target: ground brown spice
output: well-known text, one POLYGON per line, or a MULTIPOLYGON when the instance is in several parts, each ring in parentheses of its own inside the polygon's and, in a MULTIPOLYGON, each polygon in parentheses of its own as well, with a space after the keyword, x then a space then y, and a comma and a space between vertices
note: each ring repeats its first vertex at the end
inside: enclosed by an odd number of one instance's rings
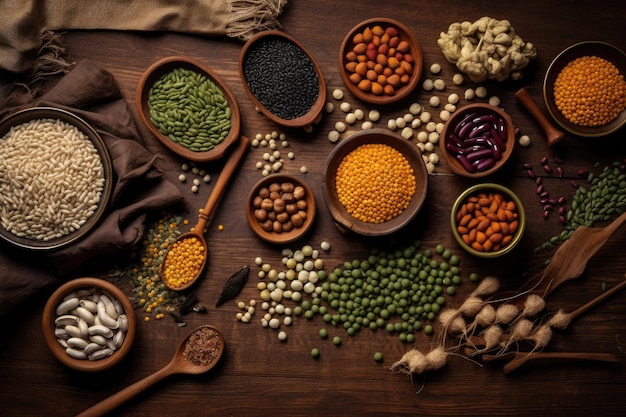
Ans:
POLYGON ((189 337, 184 347, 183 355, 187 361, 196 366, 206 366, 211 364, 217 360, 221 347, 221 339, 217 331, 208 327, 202 327, 193 332, 189 337))

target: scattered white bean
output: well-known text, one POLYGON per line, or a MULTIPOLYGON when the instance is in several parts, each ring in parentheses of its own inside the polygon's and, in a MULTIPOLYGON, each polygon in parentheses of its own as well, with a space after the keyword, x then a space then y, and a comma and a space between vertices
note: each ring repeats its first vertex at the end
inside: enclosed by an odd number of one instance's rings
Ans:
POLYGON ((426 123, 430 122, 432 116, 430 112, 427 112, 425 111, 420 114, 420 121, 421 119, 422 123, 426 123))
POLYGON ((344 94, 342 90, 338 88, 336 89, 334 89, 332 94, 333 98, 337 100, 341 100, 344 96, 344 94))
POLYGON ((350 111, 351 107, 350 103, 346 102, 342 102, 340 105, 340 109, 344 112, 346 113, 350 111))
POLYGON ((180 174, 178 178, 181 183, 184 183, 186 180, 186 176, 184 174, 180 174))
POLYGON ((491 96, 488 101, 489 104, 493 106, 500 106, 500 102, 501 104, 499 97, 495 96, 491 96))
POLYGON ((419 133, 418 131, 417 138, 418 142, 422 143, 426 143, 428 140, 428 133, 425 131, 420 131, 419 133))
POLYGON ((455 104, 447 103, 444 107, 444 109, 450 113, 452 113, 456 111, 456 106, 455 104))
POLYGON ((450 116, 450 112, 449 111, 444 109, 444 110, 441 111, 439 117, 440 115, 440 119, 445 122, 445 121, 449 120, 450 116))
POLYGON ((425 79, 422 85, 422 88, 426 91, 432 91, 434 87, 434 83, 432 79, 425 79))
POLYGON ((418 118, 416 118, 412 120, 411 125, 412 128, 415 129, 419 128, 422 124, 421 120, 418 118))
POLYGON ((446 85, 444 80, 442 79, 436 79, 433 84, 434 88, 440 91, 442 91, 445 89, 446 85))
POLYGON ((320 245, 321 249, 325 251, 329 251, 331 247, 329 242, 325 241, 322 241, 320 245))
POLYGON ((469 88, 465 90, 464 94, 464 98, 467 100, 471 100, 475 98, 476 94, 474 89, 470 88, 469 88))
POLYGON ((455 73, 453 77, 453 82, 455 85, 459 85, 463 84, 464 80, 464 76, 463 75, 459 73, 455 73))
POLYGON ((406 122, 404 118, 402 117, 397 117, 395 120, 395 121, 397 128, 401 129, 405 127, 406 126, 406 122))
POLYGON ((398 127, 395 119, 389 119, 387 123, 387 126, 389 130, 396 130, 397 128, 398 127))
POLYGON ((361 109, 355 109, 354 111, 354 115, 357 121, 358 120, 363 120, 365 116, 365 114, 363 110, 361 109))
POLYGON ((487 95, 487 90, 484 86, 480 86, 476 88, 475 92, 477 97, 480 98, 485 98, 487 95))
POLYGON ((328 140, 332 143, 338 142, 340 135, 339 131, 333 130, 328 133, 328 140))
POLYGON ((346 123, 350 124, 354 124, 355 123, 357 119, 355 113, 347 113, 345 119, 346 123))
POLYGON ((343 133, 346 129, 346 126, 344 122, 339 121, 335 123, 335 131, 336 129, 339 133, 343 133))
POLYGON ((434 144, 438 143, 440 136, 440 135, 438 132, 434 131, 432 132, 430 132, 428 136, 428 142, 434 144))
POLYGON ((430 132, 434 132, 436 129, 436 123, 433 121, 431 121, 427 123, 425 127, 426 131, 430 133, 430 132))
POLYGON ((362 129, 365 130, 372 129, 373 127, 373 125, 371 121, 366 121, 362 123, 362 129))
POLYGON ((414 115, 418 115, 422 110, 422 106, 418 103, 412 103, 409 107, 409 112, 414 115))
POLYGON ((308 170, 306 166, 301 166, 299 171, 301 172, 299 173, 305 174, 309 171, 308 170))
POLYGON ((431 107, 438 107, 440 104, 440 98, 437 96, 433 96, 429 98, 429 103, 431 107))
POLYGON ((401 133, 401 136, 405 139, 411 139, 413 135, 413 129, 409 127, 404 127, 401 133))
POLYGON ((334 104, 331 102, 327 102, 325 105, 325 109, 326 113, 332 113, 334 110, 334 104))

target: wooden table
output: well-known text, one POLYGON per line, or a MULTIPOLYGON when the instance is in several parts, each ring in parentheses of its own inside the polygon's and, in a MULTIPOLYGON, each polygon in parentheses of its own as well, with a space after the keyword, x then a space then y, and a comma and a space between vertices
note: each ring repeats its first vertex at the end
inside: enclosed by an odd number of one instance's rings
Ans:
MULTIPOLYGON (((209 308, 208 315, 190 315, 188 327, 180 328, 169 318, 144 322, 139 311, 137 340, 129 358, 115 369, 97 375, 73 373, 55 360, 44 345, 40 323, 45 296, 4 323, 0 361, 0 414, 7 416, 73 415, 166 365, 182 337, 199 324, 213 324, 223 332, 227 347, 220 366, 204 377, 174 377, 119 408, 114 414, 131 416, 254 415, 591 415, 621 415, 626 405, 625 341, 626 333, 626 294, 620 293, 576 320, 566 332, 556 332, 546 351, 613 352, 622 360, 617 366, 557 362, 529 366, 514 375, 504 375, 499 365, 475 363, 453 355, 442 370, 413 378, 390 371, 390 366, 412 347, 384 330, 362 331, 353 337, 320 321, 297 318, 288 330, 288 342, 279 342, 275 331, 262 328, 258 312, 250 325, 236 321, 237 307, 233 301, 217 309, 213 307, 223 281, 244 264, 252 265, 251 280, 240 296, 240 300, 258 299, 255 256, 279 267, 282 248, 263 243, 247 227, 243 207, 248 190, 261 176, 255 165, 264 151, 253 147, 225 195, 207 233, 210 257, 203 281, 198 286, 199 297, 209 308), (343 337, 343 346, 337 347, 317 335, 322 326, 343 337), (314 346, 321 350, 321 358, 313 359, 309 353, 314 346), (374 362, 373 353, 379 351, 384 355, 383 363, 374 362)), ((435 40, 453 21, 476 20, 484 15, 510 20, 519 35, 537 47, 538 59, 527 69, 522 83, 485 83, 490 95, 497 95, 521 132, 533 138, 530 148, 517 147, 507 169, 490 179, 508 186, 519 194, 529 214, 527 232, 515 255, 504 262, 479 260, 462 253, 452 238, 448 223, 450 206, 459 192, 475 182, 451 174, 443 161, 430 178, 425 208, 404 235, 421 240, 423 248, 432 250, 440 243, 460 256, 463 280, 456 295, 448 298, 448 306, 458 307, 475 286, 468 279, 470 272, 498 276, 512 290, 540 271, 550 253, 533 254, 533 249, 563 229, 554 215, 544 221, 534 185, 520 165, 527 162, 537 165, 543 156, 563 158, 566 178, 546 177, 546 186, 556 194, 572 195, 571 181, 579 168, 593 169, 594 162, 601 167, 626 158, 624 130, 604 139, 586 140, 569 135, 549 149, 540 128, 512 95, 523 85, 544 110, 541 82, 551 60, 565 47, 581 40, 603 40, 626 50, 623 27, 626 8, 621 1, 572 2, 432 1, 413 2, 405 0, 391 2, 310 0, 290 2, 281 20, 285 31, 308 47, 324 72, 329 92, 343 86, 338 68, 338 49, 345 33, 361 20, 376 16, 396 17, 413 30, 423 49, 426 70, 432 63, 441 63, 448 87, 443 96, 466 89, 451 85, 454 68, 445 61, 435 40)), ((178 34, 142 34, 76 31, 64 35, 71 59, 91 58, 113 73, 134 113, 134 92, 141 73, 157 59, 179 54, 197 58, 218 73, 235 92, 242 114, 242 133, 250 137, 280 129, 255 111, 241 84, 237 62, 242 43, 221 38, 208 39, 178 34)), ((318 197, 319 216, 310 235, 289 246, 294 250, 309 242, 317 248, 324 239, 332 244, 331 252, 321 254, 329 268, 351 259, 362 259, 374 243, 341 232, 334 225, 323 202, 320 185, 324 160, 334 146, 325 136, 344 115, 336 109, 309 133, 300 130, 284 131, 297 158, 284 164, 283 172, 298 174, 301 165, 309 168, 305 177, 318 197)), ((561 287, 548 301, 547 311, 572 310, 600 293, 603 282, 610 287, 625 278, 626 260, 624 256, 625 228, 619 229, 590 262, 582 277, 561 287)), ((196 209, 203 206, 211 187, 203 186, 198 194, 191 193, 188 184, 178 183, 181 161, 164 148, 142 128, 152 152, 161 154, 164 174, 184 192, 193 224, 196 209)), ((390 118, 405 114, 412 101, 426 104, 431 94, 420 89, 402 102, 382 109, 381 127, 390 118)), ((437 337, 418 332, 414 346, 424 352, 436 345, 437 337)), ((363 109, 373 108, 346 95, 346 100, 363 109)), ((207 172, 216 175, 220 172, 208 165, 207 172)))

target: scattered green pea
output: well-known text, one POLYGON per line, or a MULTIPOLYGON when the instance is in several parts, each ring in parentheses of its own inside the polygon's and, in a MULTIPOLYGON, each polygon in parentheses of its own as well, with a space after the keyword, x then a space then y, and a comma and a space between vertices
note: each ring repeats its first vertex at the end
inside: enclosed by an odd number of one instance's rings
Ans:
POLYGON ((336 335, 333 339, 333 344, 337 346, 340 346, 342 343, 342 341, 341 337, 337 336, 336 335))
POLYGON ((433 326, 431 325, 428 325, 424 326, 424 333, 427 335, 432 335, 434 331, 433 326))
POLYGON ((311 356, 314 358, 318 358, 320 356, 320 352, 319 349, 315 348, 314 347, 311 351, 311 356))
POLYGON ((377 362, 382 362, 383 360, 383 356, 381 352, 375 352, 374 355, 374 360, 377 362))
POLYGON ((477 282, 479 279, 479 274, 477 273, 471 273, 469 276, 470 281, 473 282, 477 282))

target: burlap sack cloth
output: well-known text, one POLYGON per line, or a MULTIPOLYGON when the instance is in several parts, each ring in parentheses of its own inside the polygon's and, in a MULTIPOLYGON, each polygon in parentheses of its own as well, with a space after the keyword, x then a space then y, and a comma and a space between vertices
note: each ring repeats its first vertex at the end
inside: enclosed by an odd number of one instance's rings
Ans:
POLYGON ((277 19, 288 0, 78 0, 0 0, 0 69, 16 73, 32 73, 34 78, 63 69, 59 57, 60 47, 56 44, 54 31, 78 29, 95 30, 160 31, 171 31, 202 35, 220 35, 245 40, 258 31, 281 27, 277 19))
POLYGON ((52 106, 70 111, 87 121, 101 136, 111 155, 115 175, 112 197, 108 210, 95 229, 84 238, 69 246, 50 253, 32 252, 27 250, 14 248, 5 242, 0 243, 0 316, 9 313, 14 307, 45 289, 59 284, 62 280, 72 276, 73 271, 89 265, 89 261, 95 257, 127 250, 141 242, 145 229, 145 221, 148 213, 171 207, 183 200, 177 188, 163 177, 158 167, 158 157, 152 154, 145 148, 130 111, 112 75, 92 61, 85 60, 80 62, 47 93, 35 101, 19 107, 0 110, 0 119, 22 108, 37 106, 52 106))

